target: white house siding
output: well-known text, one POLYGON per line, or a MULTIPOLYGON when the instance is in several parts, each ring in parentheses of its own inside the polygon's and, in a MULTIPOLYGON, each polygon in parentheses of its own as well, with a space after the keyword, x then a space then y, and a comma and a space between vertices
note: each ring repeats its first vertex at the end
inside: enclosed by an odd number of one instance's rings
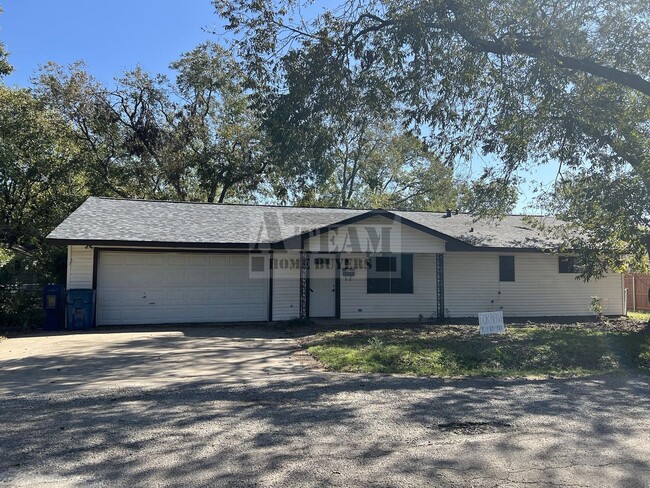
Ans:
POLYGON ((383 249, 385 252, 406 253, 438 253, 445 252, 445 242, 442 240, 414 228, 381 216, 374 216, 369 218, 327 233, 312 237, 305 242, 305 249, 311 251, 334 252, 352 252, 360 250, 351 248, 349 229, 352 227, 356 229, 362 247, 361 252, 374 252, 383 251, 381 249, 365 249, 377 241, 372 239, 376 236, 381 236, 388 229, 390 233, 390 249, 383 249))
POLYGON ((68 255, 67 278, 66 289, 92 289, 93 285, 93 268, 94 250, 85 246, 72 245, 74 246, 68 246, 68 255))
POLYGON ((286 320, 299 317, 300 289, 299 252, 281 252, 275 251, 273 257, 275 265, 273 271, 273 284, 272 297, 273 301, 272 310, 272 317, 273 321, 286 320))
MULTIPOLYGON (((414 254, 413 271, 413 294, 367 294, 367 272, 364 268, 355 270, 355 275, 349 282, 341 277, 341 319, 417 319, 421 315, 426 318, 436 317, 436 299, 435 254, 414 254)), ((365 254, 344 254, 341 259, 352 258, 365 259, 365 254)))
POLYGON ((623 313, 623 282, 620 274, 611 273, 601 279, 586 283, 575 279, 576 275, 559 273, 557 255, 537 253, 450 252, 445 254, 445 307, 449 316, 454 317, 475 316, 478 312, 503 310, 505 316, 525 317, 563 315, 587 315, 593 313, 590 309, 592 295, 601 297, 605 314, 616 315, 623 313), (515 255, 515 282, 499 282, 499 255, 515 255))

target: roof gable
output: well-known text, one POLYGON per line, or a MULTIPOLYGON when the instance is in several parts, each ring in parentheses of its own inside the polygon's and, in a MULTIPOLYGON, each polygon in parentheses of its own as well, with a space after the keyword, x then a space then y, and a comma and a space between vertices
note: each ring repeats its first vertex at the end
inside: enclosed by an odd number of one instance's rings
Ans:
POLYGON ((304 247, 302 243, 307 240, 324 234, 367 221, 376 217, 381 217, 393 222, 412 228, 446 242, 450 242, 460 247, 467 246, 464 242, 457 239, 452 236, 443 233, 396 214, 395 212, 380 209, 366 211, 360 214, 355 215, 341 221, 299 234, 288 239, 275 244, 276 247, 289 248, 300 248, 304 247))

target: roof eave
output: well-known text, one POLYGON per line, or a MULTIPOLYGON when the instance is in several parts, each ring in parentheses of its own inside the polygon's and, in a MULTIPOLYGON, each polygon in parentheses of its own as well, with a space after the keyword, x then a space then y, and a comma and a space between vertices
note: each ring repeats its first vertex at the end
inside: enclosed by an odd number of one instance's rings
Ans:
POLYGON ((269 249, 273 249, 272 244, 268 243, 226 243, 204 242, 181 242, 147 241, 123 240, 112 240, 78 239, 53 238, 47 237, 46 240, 52 244, 67 245, 76 245, 110 247, 154 247, 158 248, 213 249, 248 249, 252 250, 269 249))

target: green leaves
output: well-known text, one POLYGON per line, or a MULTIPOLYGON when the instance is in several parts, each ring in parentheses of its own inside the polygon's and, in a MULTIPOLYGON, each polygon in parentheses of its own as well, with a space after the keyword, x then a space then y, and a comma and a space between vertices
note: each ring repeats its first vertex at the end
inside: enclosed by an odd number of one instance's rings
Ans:
MULTIPOLYGON (((312 23, 285 24, 292 14, 300 15, 296 2, 283 2, 274 8, 245 0, 221 0, 214 4, 238 20, 234 33, 237 47, 252 55, 245 60, 260 70, 262 59, 268 59, 274 76, 268 78, 281 99, 301 100, 296 110, 283 112, 300 116, 302 134, 321 134, 331 119, 344 121, 354 106, 423 131, 431 148, 445 161, 470 160, 478 150, 497 163, 478 181, 470 184, 465 206, 481 215, 508 211, 516 201, 516 176, 539 163, 557 162, 564 171, 595 172, 601 176, 593 180, 582 178, 580 192, 550 191, 557 200, 545 199, 549 212, 569 197, 573 211, 562 214, 577 228, 585 224, 580 242, 572 240, 566 244, 610 255, 593 270, 595 276, 608 265, 620 267, 622 260, 613 254, 623 251, 633 257, 646 237, 645 227, 626 223, 619 210, 627 207, 628 221, 645 221, 645 213, 637 203, 646 202, 650 184, 650 46, 650 5, 647 1, 583 0, 572 2, 529 0, 417 0, 408 3, 389 0, 349 0, 317 16, 312 23), (639 178, 642 187, 616 193, 598 192, 598 185, 623 173, 639 178), (577 208, 580 193, 589 191, 599 195, 586 200, 585 208, 597 210, 590 219, 577 208), (277 48, 285 40, 284 49, 277 48)), ((293 142, 296 147, 311 139, 299 137, 293 142)), ((324 147, 333 144, 325 138, 324 147)))
MULTIPOLYGON (((7 52, 3 43, 0 43, 0 79, 5 76, 9 74, 13 71, 13 67, 9 64, 8 59, 9 53, 7 52)), ((2 13, 2 9, 0 6, 0 14, 2 13)))
POLYGON ((565 243, 565 249, 577 251, 582 278, 598 277, 609 270, 626 271, 631 263, 638 272, 648 269, 650 222, 648 191, 642 179, 629 169, 610 172, 597 167, 592 167, 575 171, 557 186, 554 193, 546 196, 549 207, 561 218, 568 222, 567 226, 555 230, 565 243))
POLYGON ((49 110, 27 90, 0 86, 0 241, 5 247, 30 251, 39 246, 43 238, 51 229, 52 224, 61 220, 82 197, 79 180, 74 175, 79 166, 79 148, 73 143, 70 130, 58 113, 49 110))
POLYGON ((253 99, 244 86, 246 77, 230 54, 215 43, 203 43, 170 65, 178 74, 173 81, 162 75, 152 75, 139 68, 127 72, 115 80, 115 88, 109 89, 92 78, 80 62, 66 69, 50 63, 42 72, 37 87, 39 95, 54 109, 60 112, 73 127, 75 136, 83 150, 86 163, 83 168, 91 192, 96 195, 185 200, 224 201, 230 197, 241 197, 257 187, 265 174, 267 165, 266 148, 258 114, 252 109, 253 99))

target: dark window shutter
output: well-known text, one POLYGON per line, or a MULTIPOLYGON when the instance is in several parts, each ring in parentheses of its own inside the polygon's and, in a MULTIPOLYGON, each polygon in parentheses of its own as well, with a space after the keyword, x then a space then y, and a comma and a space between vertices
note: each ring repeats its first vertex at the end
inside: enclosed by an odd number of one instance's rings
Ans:
POLYGON ((376 257, 371 260, 371 266, 367 271, 367 293, 390 293, 390 261, 388 257, 376 257))
POLYGON ((515 282, 515 256, 499 256, 499 278, 501 282, 515 282))
POLYGON ((406 294, 413 293, 413 254, 399 254, 400 264, 392 275, 391 278, 391 293, 397 293, 406 294))

